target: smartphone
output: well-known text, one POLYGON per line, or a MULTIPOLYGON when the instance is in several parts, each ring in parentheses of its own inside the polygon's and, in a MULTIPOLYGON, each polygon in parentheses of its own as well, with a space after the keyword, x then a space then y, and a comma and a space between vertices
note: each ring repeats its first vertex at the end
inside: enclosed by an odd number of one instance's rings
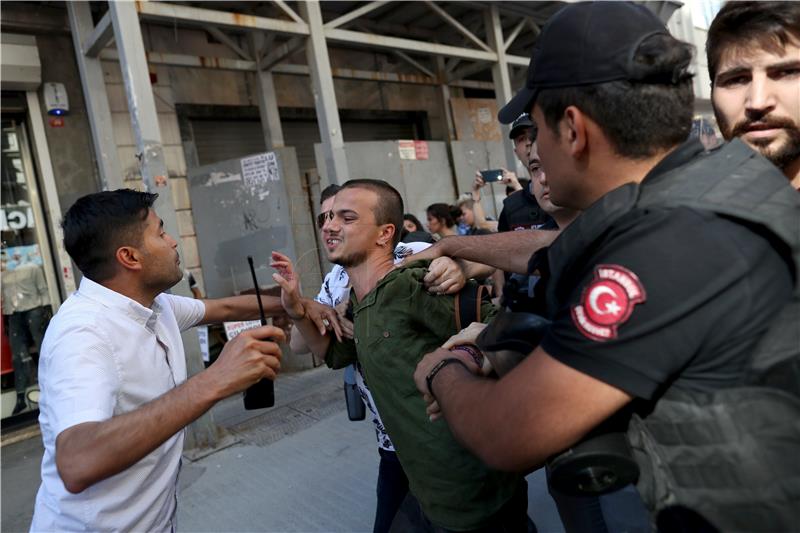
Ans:
POLYGON ((502 181, 503 175, 503 169, 492 169, 490 170, 481 170, 480 173, 481 176, 486 183, 494 182, 498 182, 502 181))

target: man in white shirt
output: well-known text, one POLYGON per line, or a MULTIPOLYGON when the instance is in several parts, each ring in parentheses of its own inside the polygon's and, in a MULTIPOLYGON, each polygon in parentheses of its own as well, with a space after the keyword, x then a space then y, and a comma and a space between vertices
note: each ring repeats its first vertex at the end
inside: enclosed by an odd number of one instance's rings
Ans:
MULTIPOLYGON (((270 325, 244 332, 228 343, 217 361, 206 370, 188 379, 180 331, 202 323, 258 318, 258 305, 255 295, 202 301, 163 293, 183 278, 175 240, 166 233, 152 206, 157 195, 122 189, 93 194, 80 198, 66 213, 63 224, 65 248, 83 274, 79 290, 68 298, 51 321, 42 346, 39 371, 41 394, 39 419, 45 448, 41 471, 42 481, 36 500, 31 531, 99 531, 104 530, 176 531, 176 491, 185 427, 219 401, 264 379, 274 379, 280 365, 280 349, 276 343, 285 337, 281 330, 270 325)), ((281 313, 278 298, 261 297, 268 314, 281 313)))

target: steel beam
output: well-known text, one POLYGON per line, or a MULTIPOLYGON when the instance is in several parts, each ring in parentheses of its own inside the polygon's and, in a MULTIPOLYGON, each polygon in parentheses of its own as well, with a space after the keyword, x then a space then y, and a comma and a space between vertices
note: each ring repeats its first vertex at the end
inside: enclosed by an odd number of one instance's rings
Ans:
MULTIPOLYGON (((350 178, 335 93, 322 16, 319 4, 315 2, 300 2, 301 13, 309 26, 310 34, 306 48, 307 62, 311 70, 312 85, 325 161, 326 172, 329 183, 333 184, 342 183, 350 178)), ((327 31, 344 31, 335 29, 327 31)))
POLYGON ((484 62, 477 62, 465 66, 449 74, 447 78, 447 82, 456 81, 485 70, 491 68, 491 64, 484 62))
POLYGON ((485 51, 492 52, 491 48, 487 45, 442 8, 430 0, 424 0, 424 3, 444 20, 453 27, 465 37, 477 45, 485 51))
POLYGON ((296 22, 300 24, 304 24, 304 22, 298 14, 292 9, 282 0, 273 0, 274 3, 287 15, 296 22))
MULTIPOLYGON (((495 94, 498 110, 502 108, 512 97, 512 92, 501 22, 498 10, 496 5, 491 5, 486 14, 486 21, 487 35, 490 45, 497 54, 497 61, 492 67, 492 76, 495 89, 495 94)), ((507 164, 507 169, 517 169, 517 159, 512 146, 510 142, 504 142, 507 164)), ((503 140, 507 139, 510 132, 508 124, 501 127, 503 140)))
MULTIPOLYGON (((149 64, 193 68, 200 68, 254 72, 256 67, 255 62, 224 58, 147 52, 146 56, 149 64)), ((331 71, 334 78, 426 85, 436 86, 441 82, 436 78, 412 74, 341 68, 332 68, 331 71)), ((283 64, 277 64, 270 70, 275 74, 309 76, 311 71, 307 65, 283 64)), ((448 82, 448 86, 493 90, 494 85, 490 82, 471 80, 456 80, 448 82)), ((104 60, 119 61, 119 55, 117 51, 112 49, 105 49, 99 57, 104 60)))
POLYGON ((516 39, 526 24, 526 19, 522 19, 512 31, 510 35, 505 39, 504 44, 504 50, 508 51, 507 50, 516 39))
POLYGON ((412 58, 406 54, 400 51, 394 51, 394 54, 408 63, 424 74, 432 78, 436 78, 436 75, 430 70, 417 61, 412 58))
POLYGON ((330 29, 339 27, 372 11, 381 7, 387 3, 384 1, 374 1, 368 3, 341 16, 325 24, 324 27, 330 29))
MULTIPOLYGON (((141 174, 146 188, 151 191, 165 192, 164 196, 169 199, 168 175, 165 163, 156 109, 142 37, 141 30, 133 3, 127 2, 109 2, 109 11, 112 18, 123 78, 128 102, 128 106, 137 147, 139 152, 141 174)), ((170 203, 163 207, 174 215, 174 209, 170 203)), ((177 235, 176 227, 167 229, 177 235)))
MULTIPOLYGON (((442 109, 442 116, 445 122, 445 131, 447 136, 447 140, 451 141, 456 139, 456 133, 450 103, 451 96, 449 86, 443 82, 438 87, 439 102, 442 109)), ((446 68, 445 59, 440 56, 436 56, 435 62, 440 80, 446 79, 446 68)))
POLYGON ((113 38, 113 29, 109 15, 107 12, 100 20, 83 46, 86 57, 97 57, 100 52, 113 38))
MULTIPOLYGON (((261 124, 266 148, 272 150, 285 145, 279 114, 276 95, 272 73, 258 66, 255 72, 255 92, 257 96, 261 124)), ((257 52, 262 46, 262 42, 265 37, 263 33, 252 33, 248 35, 249 46, 257 65, 260 63, 257 52)))
MULTIPOLYGON (((146 190, 159 193, 154 208, 164 222, 165 230, 178 240, 179 254, 182 250, 177 222, 164 156, 153 93, 150 83, 149 73, 140 26, 135 6, 132 2, 110 1, 109 6, 128 102, 128 107, 138 150, 140 169, 146 190)), ((186 436, 186 448, 216 447, 219 437, 219 431, 210 412, 206 412, 189 426, 186 436)), ((182 335, 185 351, 187 372, 190 376, 202 370, 203 366, 197 335, 188 330, 182 335)), ((187 284, 177 284, 172 290, 181 295, 190 296, 187 284)))
POLYGON ((380 48, 397 49, 412 52, 446 56, 472 60, 497 61, 497 54, 491 52, 409 39, 377 35, 340 29, 324 29, 325 38, 331 41, 356 44, 380 48))
POLYGON ((95 57, 87 57, 84 45, 94 30, 89 3, 82 2, 68 2, 67 6, 76 59, 78 64, 86 110, 90 125, 92 137, 102 188, 108 190, 121 188, 124 184, 115 141, 105 82, 100 59, 95 57))
POLYGON ((232 50, 244 60, 252 60, 252 57, 244 50, 231 38, 216 27, 209 25, 205 25, 204 29, 216 39, 232 50))
POLYGON ((262 70, 268 71, 288 57, 298 51, 305 46, 307 38, 304 36, 295 36, 277 47, 273 48, 271 52, 259 61, 259 68, 262 70))
POLYGON ((282 33, 308 35, 308 24, 256 16, 239 13, 235 13, 192 7, 164 2, 136 1, 135 8, 143 18, 181 21, 188 24, 201 25, 209 24, 223 27, 257 29, 282 33))

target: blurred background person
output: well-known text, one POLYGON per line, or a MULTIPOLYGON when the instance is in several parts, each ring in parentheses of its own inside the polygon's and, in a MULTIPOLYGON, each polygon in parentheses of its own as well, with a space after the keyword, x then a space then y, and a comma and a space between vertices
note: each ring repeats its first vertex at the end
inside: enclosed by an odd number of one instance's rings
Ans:
POLYGON ((457 219, 461 214, 460 209, 445 203, 436 203, 429 206, 426 210, 428 226, 429 232, 440 239, 444 237, 457 235, 456 227, 457 219))

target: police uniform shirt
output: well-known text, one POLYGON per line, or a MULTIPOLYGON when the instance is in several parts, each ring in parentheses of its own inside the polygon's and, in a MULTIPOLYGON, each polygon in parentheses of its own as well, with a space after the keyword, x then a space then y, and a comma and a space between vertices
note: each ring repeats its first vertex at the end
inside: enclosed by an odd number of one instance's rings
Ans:
MULTIPOLYGON (((668 384, 679 390, 708 391, 740 384, 745 363, 773 317, 789 299, 793 284, 788 264, 765 237, 743 225, 713 214, 686 208, 653 208, 631 211, 595 242, 589 255, 561 279, 558 287, 569 288, 567 297, 556 303, 552 328, 540 344, 547 353, 564 364, 640 398, 655 400, 668 384)), ((653 169, 642 185, 689 161, 697 152, 696 146, 685 143, 653 169)))

